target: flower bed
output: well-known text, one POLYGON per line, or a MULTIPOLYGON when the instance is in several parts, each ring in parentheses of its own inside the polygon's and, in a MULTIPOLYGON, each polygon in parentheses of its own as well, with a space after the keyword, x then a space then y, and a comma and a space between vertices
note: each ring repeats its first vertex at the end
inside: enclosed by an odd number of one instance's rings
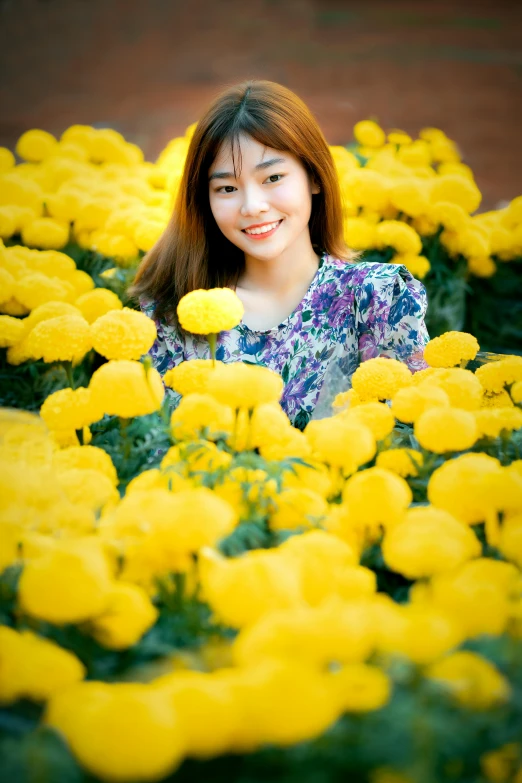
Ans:
MULTIPOLYGON (((23 226, 21 239, 60 244, 48 221, 69 225, 84 248, 27 247, 13 233, 0 250, 2 275, 0 455, 0 779, 15 781, 282 781, 355 780, 383 783, 522 780, 522 716, 522 356, 486 357, 471 334, 451 331, 431 341, 424 352, 429 368, 414 374, 394 359, 371 359, 360 366, 326 418, 311 421, 303 432, 293 428, 279 405, 282 379, 265 368, 208 361, 184 362, 164 376, 165 384, 183 397, 172 413, 161 378, 145 356, 155 338, 155 324, 122 299, 141 248, 138 227, 151 238, 162 222, 146 210, 167 208, 146 201, 166 196, 159 164, 143 164, 135 147, 110 134, 77 129, 59 142, 38 135, 18 151, 34 162, 5 178, 14 193, 32 194, 31 219, 23 226), (84 176, 96 172, 83 188, 103 187, 112 208, 104 213, 98 200, 80 206, 79 163, 84 176), (113 189, 128 196, 125 218, 114 208, 113 189), (47 215, 33 216, 45 187, 47 215)), ((210 334, 233 325, 242 316, 237 301, 216 291, 184 299, 180 314, 190 329, 210 334)), ((374 225, 387 256, 411 258, 412 225, 389 215, 374 225)), ((186 140, 176 140, 167 153, 181 162, 186 140)), ((494 220, 516 220, 517 200, 494 220)))

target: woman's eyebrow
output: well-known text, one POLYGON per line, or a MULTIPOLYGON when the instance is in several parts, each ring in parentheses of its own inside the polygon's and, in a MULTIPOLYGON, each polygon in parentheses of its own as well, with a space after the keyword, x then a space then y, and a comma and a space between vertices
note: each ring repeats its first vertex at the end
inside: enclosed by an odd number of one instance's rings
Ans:
MULTIPOLYGON (((261 162, 254 167, 254 170, 261 170, 269 167, 275 164, 285 163, 286 162, 284 158, 273 158, 266 161, 261 162)), ((234 174, 231 172, 215 172, 209 176, 209 182, 215 179, 219 179, 234 178, 234 174)))

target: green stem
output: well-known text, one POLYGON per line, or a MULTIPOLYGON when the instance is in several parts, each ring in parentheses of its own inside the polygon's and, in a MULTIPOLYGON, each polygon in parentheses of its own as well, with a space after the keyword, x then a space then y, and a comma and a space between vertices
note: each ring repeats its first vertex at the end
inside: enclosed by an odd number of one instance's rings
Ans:
POLYGON ((209 343, 211 356, 213 364, 213 368, 215 368, 215 361, 217 341, 217 333, 207 334, 207 339, 209 343))
POLYGON ((123 443, 123 457, 124 461, 128 460, 130 456, 132 444, 128 434, 128 427, 129 421, 127 418, 119 417, 120 421, 120 430, 122 435, 123 443))
POLYGON ((74 379, 72 366, 72 362, 68 361, 62 362, 70 388, 74 390, 76 388, 74 379))

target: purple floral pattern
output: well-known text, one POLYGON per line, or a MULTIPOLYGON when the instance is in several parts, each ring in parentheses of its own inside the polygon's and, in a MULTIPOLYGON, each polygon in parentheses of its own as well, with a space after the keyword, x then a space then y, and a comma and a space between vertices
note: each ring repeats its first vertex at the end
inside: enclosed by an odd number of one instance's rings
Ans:
MULTIPOLYGON (((362 262, 353 264, 323 254, 316 274, 304 298, 293 312, 279 326, 263 331, 252 330, 242 322, 235 328, 219 335, 216 358, 226 362, 242 361, 266 366, 281 374, 285 384, 281 405, 295 426, 303 428, 312 415, 328 365, 334 361, 341 361, 345 374, 352 374, 360 362, 379 356, 400 359, 414 371, 424 368, 423 349, 429 338, 424 321, 427 304, 425 288, 404 266, 391 263, 362 262)), ((158 336, 150 351, 154 365, 161 374, 183 361, 199 358, 210 358, 210 349, 205 337, 190 334, 184 335, 162 321, 156 321, 158 336)), ((155 303, 142 298, 139 305, 149 317, 154 317, 155 303)), ((179 395, 169 390, 174 406, 179 400, 179 395)))

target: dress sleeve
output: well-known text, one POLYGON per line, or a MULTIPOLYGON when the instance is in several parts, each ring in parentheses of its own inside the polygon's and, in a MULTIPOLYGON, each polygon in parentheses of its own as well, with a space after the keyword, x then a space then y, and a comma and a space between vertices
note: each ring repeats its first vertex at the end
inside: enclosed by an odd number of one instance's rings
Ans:
POLYGON ((156 326, 157 336, 149 352, 153 365, 163 377, 166 371, 177 365, 184 360, 184 346, 175 329, 166 325, 163 321, 159 320, 154 317, 155 311, 155 302, 144 298, 140 298, 139 303, 141 311, 153 320, 156 326))
POLYGON ((423 358, 423 349, 430 338, 424 320, 427 308, 427 299, 425 287, 401 264, 371 264, 360 286, 360 290, 356 292, 356 321, 360 362, 380 356, 397 359, 405 363, 414 372, 428 367, 423 358))

